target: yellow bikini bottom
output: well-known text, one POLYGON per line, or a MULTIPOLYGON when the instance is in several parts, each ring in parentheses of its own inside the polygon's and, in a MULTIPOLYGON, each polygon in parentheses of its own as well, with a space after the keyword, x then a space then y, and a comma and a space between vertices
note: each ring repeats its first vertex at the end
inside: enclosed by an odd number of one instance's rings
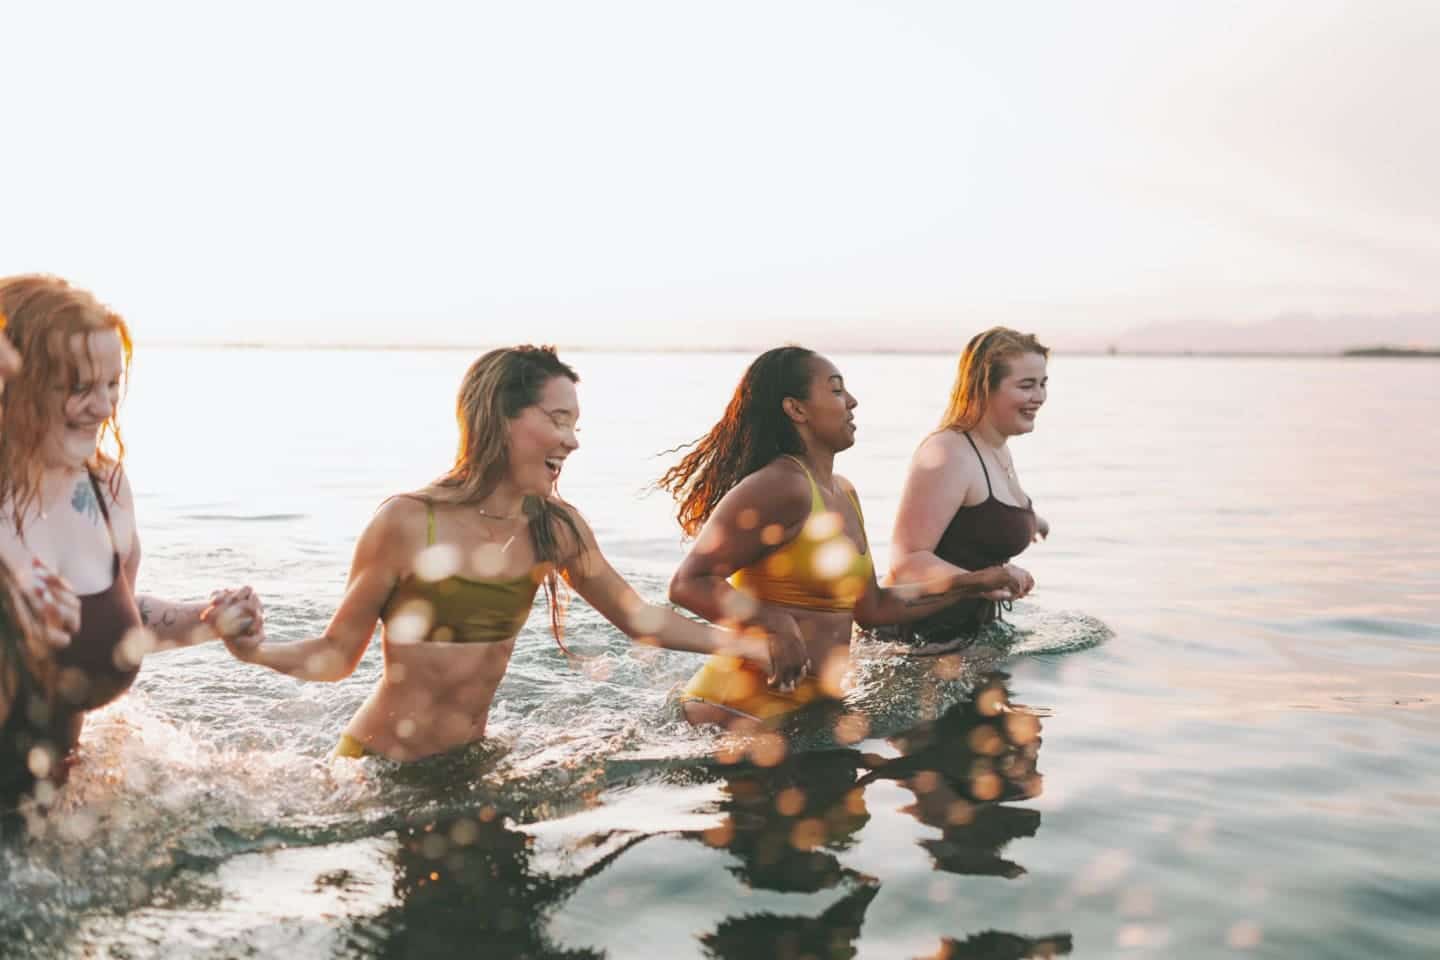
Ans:
POLYGON ((825 696, 819 681, 813 677, 806 677, 788 694, 776 692, 767 686, 766 676, 759 668, 740 658, 713 654, 690 680, 681 694, 681 702, 703 702, 750 719, 770 724, 825 696))
POLYGON ((368 756, 377 756, 379 755, 365 747, 360 741, 348 734, 342 734, 333 755, 340 757, 359 759, 368 756))

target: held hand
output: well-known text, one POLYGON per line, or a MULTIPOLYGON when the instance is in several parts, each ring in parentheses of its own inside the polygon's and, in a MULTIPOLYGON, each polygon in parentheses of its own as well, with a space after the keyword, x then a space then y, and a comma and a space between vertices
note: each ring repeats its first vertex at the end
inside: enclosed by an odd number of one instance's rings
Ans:
POLYGON ((1034 579, 1028 572, 1012 564, 1004 564, 984 569, 982 573, 986 579, 986 586, 990 588, 982 595, 987 599, 998 601, 1016 600, 1026 596, 1034 587, 1034 579))
POLYGON ((265 640, 263 608, 258 596, 248 587, 217 591, 211 595, 210 604, 201 615, 201 620, 209 625, 225 644, 231 654, 242 660, 250 660, 265 640))
POLYGON ((802 635, 794 618, 787 614, 767 616, 761 626, 766 632, 771 665, 768 683, 771 688, 782 693, 792 692, 797 684, 811 671, 811 665, 802 635))
POLYGON ((38 615, 46 641, 53 648, 61 648, 69 645, 72 636, 80 629, 80 604, 78 598, 66 580, 46 567, 39 559, 34 559, 26 589, 38 615))

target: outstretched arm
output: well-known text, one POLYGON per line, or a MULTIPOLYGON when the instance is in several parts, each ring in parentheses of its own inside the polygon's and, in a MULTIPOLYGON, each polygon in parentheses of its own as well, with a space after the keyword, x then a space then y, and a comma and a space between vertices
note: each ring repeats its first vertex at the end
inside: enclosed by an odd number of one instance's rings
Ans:
MULTIPOLYGON (((345 595, 325 631, 319 636, 296 642, 279 644, 266 643, 262 634, 225 640, 235 658, 304 680, 337 681, 351 675, 368 645, 393 586, 409 566, 410 560, 424 546, 414 532, 417 525, 411 515, 417 506, 412 500, 394 499, 382 506, 360 537, 355 550, 345 595)), ((211 606, 206 619, 220 618, 229 598, 222 595, 211 606)))
POLYGON ((561 565, 561 572, 571 587, 602 615, 634 641, 668 649, 709 654, 724 654, 741 657, 769 672, 771 664, 767 640, 762 636, 734 632, 691 620, 667 608, 647 602, 614 570, 603 555, 589 526, 579 514, 567 506, 579 530, 582 543, 572 546, 561 565))

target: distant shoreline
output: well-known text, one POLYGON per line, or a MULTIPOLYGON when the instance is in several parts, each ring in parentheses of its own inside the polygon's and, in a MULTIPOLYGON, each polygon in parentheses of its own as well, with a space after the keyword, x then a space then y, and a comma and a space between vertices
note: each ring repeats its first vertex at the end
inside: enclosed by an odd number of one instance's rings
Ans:
MULTIPOLYGON (((1165 358, 1270 359, 1387 359, 1440 358, 1440 349, 1383 347, 1352 348, 1329 352, 1307 351, 1204 351, 1198 350, 1130 351, 1115 349, 1059 349, 1054 352, 1064 356, 1165 358)), ((316 352, 476 352, 494 348, 500 344, 393 344, 325 343, 301 344, 238 342, 157 341, 150 345, 171 349, 200 350, 234 350, 316 352)), ((728 354, 751 354, 762 347, 609 347, 569 345, 561 344, 559 350, 576 353, 630 353, 663 355, 728 354)), ((959 350, 875 348, 851 348, 830 351, 838 355, 870 354, 908 356, 957 355, 959 350)))

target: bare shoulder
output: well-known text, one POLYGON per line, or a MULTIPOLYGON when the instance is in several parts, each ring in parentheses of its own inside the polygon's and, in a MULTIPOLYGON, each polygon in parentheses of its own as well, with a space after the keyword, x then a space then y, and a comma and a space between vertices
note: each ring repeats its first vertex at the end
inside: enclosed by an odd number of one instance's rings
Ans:
POLYGON ((758 499, 770 504, 776 512, 789 512, 798 509, 808 513, 811 501, 810 480, 804 468, 790 457, 779 457, 743 479, 731 492, 744 495, 748 499, 758 499))
POLYGON ((364 536, 380 548, 419 548, 425 545, 427 526, 427 504, 419 497, 409 494, 399 494, 390 497, 381 503, 365 529, 364 536))
POLYGON ((962 433, 956 430, 944 429, 930 434, 920 443, 912 460, 911 471, 937 474, 952 482, 959 480, 968 480, 972 474, 978 478, 980 471, 979 460, 962 433))

